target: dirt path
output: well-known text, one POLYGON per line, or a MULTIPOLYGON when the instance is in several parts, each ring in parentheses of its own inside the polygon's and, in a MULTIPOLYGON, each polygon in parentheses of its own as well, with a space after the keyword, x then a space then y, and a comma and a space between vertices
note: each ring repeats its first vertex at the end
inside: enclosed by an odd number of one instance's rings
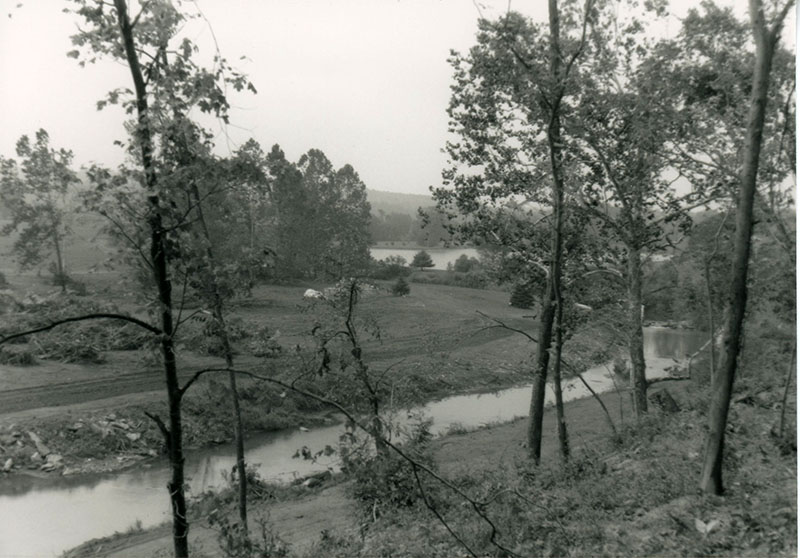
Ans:
MULTIPOLYGON (((292 501, 272 504, 266 509, 251 509, 250 518, 250 528, 252 533, 258 533, 260 528, 256 520, 258 515, 268 515, 269 522, 274 530, 285 543, 289 544, 293 552, 301 552, 316 541, 323 530, 339 532, 357 527, 355 523, 356 512, 354 503, 346 497, 343 485, 336 485, 311 496, 292 501)), ((164 526, 115 541, 95 550, 91 555, 113 558, 146 557, 167 557, 172 555, 171 527, 164 526)), ((189 539, 192 556, 199 557, 207 556, 211 557, 220 555, 217 539, 218 532, 208 527, 207 522, 196 522, 191 525, 189 539)))
MULTIPOLYGON (((355 504, 346 496, 346 485, 336 485, 309 497, 287 502, 263 503, 251 506, 251 516, 267 514, 275 532, 286 542, 291 544, 292 555, 301 552, 319 539, 321 531, 327 530, 342 535, 358 528, 355 504)), ((520 460, 524 460, 527 453, 525 446, 527 420, 521 419, 514 422, 463 434, 448 436, 434 441, 435 458, 442 474, 450 476, 466 473, 475 474, 501 463, 511 467, 520 460)), ((589 398, 570 402, 565 406, 573 451, 604 442, 610 431, 606 418, 596 400, 589 398)), ((167 526, 117 540, 96 552, 91 556, 132 557, 171 556, 171 533, 167 526)), ((215 532, 198 521, 191 526, 190 545, 194 556, 219 556, 215 532)), ((549 407, 544 414, 544 429, 547 434, 543 441, 542 454, 544 460, 556 458, 557 446, 555 412, 549 407)), ((613 393, 602 396, 617 426, 620 420, 620 404, 626 421, 632 419, 630 406, 613 393)), ((678 382, 670 382, 670 389, 677 386, 678 382)))
MULTIPOLYGON (((107 363, 84 365, 44 361, 36 365, 23 367, 0 365, 0 416, 21 411, 52 407, 63 407, 114 398, 124 395, 161 390, 164 385, 163 371, 159 368, 141 364, 139 352, 107 352, 107 363)), ((219 365, 219 359, 189 355, 180 362, 182 370, 181 379, 188 379, 196 368, 219 365)), ((254 365, 258 360, 252 357, 241 361, 243 365, 254 365)))
MULTIPOLYGON (((93 408, 112 408, 119 404, 121 396, 138 394, 162 390, 164 385, 163 370, 142 365, 136 352, 108 352, 108 362, 102 364, 82 365, 44 361, 34 366, 16 366, 0 365, 0 419, 6 419, 9 414, 40 409, 62 407, 64 411, 73 410, 73 406, 94 402, 93 408)), ((403 356, 414 354, 414 348, 420 346, 421 338, 410 336, 395 339, 383 346, 375 342, 370 345, 372 357, 370 364, 378 368, 389 365, 403 356)), ((486 345, 506 342, 516 346, 510 332, 499 329, 481 333, 480 339, 473 339, 465 348, 457 344, 449 349, 458 350, 462 358, 468 358, 474 351, 482 354, 479 349, 486 345)), ((223 365, 219 359, 188 354, 180 364, 180 378, 185 381, 191 377, 196 369, 223 365)), ((236 366, 246 369, 263 365, 262 361, 254 357, 238 357, 236 366)), ((281 361, 273 360, 272 365, 279 366, 281 361)), ((458 339, 464 336, 454 335, 458 339)))

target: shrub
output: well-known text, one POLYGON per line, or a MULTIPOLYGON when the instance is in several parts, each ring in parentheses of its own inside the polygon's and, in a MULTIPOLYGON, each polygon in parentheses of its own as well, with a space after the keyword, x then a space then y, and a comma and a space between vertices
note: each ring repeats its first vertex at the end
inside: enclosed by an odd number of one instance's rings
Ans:
MULTIPOLYGON (((180 337, 186 348, 198 354, 212 356, 224 356, 223 346, 218 334, 218 326, 216 320, 209 314, 203 314, 195 317, 183 324, 180 337)), ((229 343, 233 343, 247 338, 251 336, 250 330, 241 318, 233 318, 227 319, 226 324, 229 343)))
POLYGON ((411 273, 411 269, 407 267, 405 258, 394 255, 379 261, 373 260, 370 267, 370 277, 374 279, 384 280, 388 280, 407 276, 411 273))
POLYGON ((210 526, 218 531, 218 540, 219 548, 223 556, 230 558, 282 558, 288 555, 288 546, 275 532, 267 517, 257 517, 256 522, 259 526, 257 535, 248 536, 237 521, 232 521, 225 513, 214 510, 209 516, 208 521, 210 526))
POLYGON ((463 274, 455 274, 455 285, 470 288, 481 289, 486 288, 490 283, 489 278, 484 272, 473 270, 463 274))
POLYGON ((400 276, 392 286, 391 291, 394 296, 405 296, 410 294, 410 288, 408 283, 400 276))
POLYGON ((451 272, 415 273, 410 278, 411 282, 417 283, 455 286, 467 288, 482 289, 486 288, 491 283, 488 275, 481 271, 472 271, 467 273, 451 272))
MULTIPOLYGON (((390 449, 386 454, 375 456, 372 441, 357 437, 352 429, 341 438, 340 454, 342 458, 342 470, 356 481, 351 486, 352 496, 359 504, 364 513, 375 518, 387 509, 413 506, 421 497, 412 465, 406 460, 390 449)), ((403 452, 431 469, 435 467, 429 443, 432 437, 430 431, 431 419, 417 421, 412 426, 408 435, 408 440, 403 445, 403 452)))
POLYGON ((67 363, 101 363, 106 361, 101 349, 96 342, 96 338, 90 334, 91 328, 71 327, 61 327, 53 330, 44 335, 32 336, 32 341, 37 348, 37 354, 42 358, 67 363))
POLYGON ((27 366, 36 364, 36 358, 30 351, 26 350, 13 349, 6 347, 0 347, 0 364, 16 366, 27 366))
POLYGON ((528 283, 519 283, 513 287, 510 299, 510 305, 517 308, 528 309, 534 306, 537 299, 537 293, 535 287, 528 283))
POLYGON ((473 257, 469 257, 465 254, 463 254, 453 263, 453 271, 465 273, 475 270, 480 266, 480 261, 473 257))
POLYGON ((270 358, 278 356, 282 352, 283 348, 277 340, 278 333, 276 330, 274 333, 266 326, 260 326, 254 332, 248 346, 250 351, 254 356, 264 358, 270 358))

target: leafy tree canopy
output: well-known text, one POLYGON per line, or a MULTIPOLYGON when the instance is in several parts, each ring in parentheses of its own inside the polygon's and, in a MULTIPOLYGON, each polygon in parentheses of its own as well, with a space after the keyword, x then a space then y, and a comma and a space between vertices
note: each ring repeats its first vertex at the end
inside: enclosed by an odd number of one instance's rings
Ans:
POLYGON ((53 254, 55 258, 54 267, 60 277, 66 272, 63 251, 63 242, 69 231, 66 221, 66 202, 70 185, 80 183, 71 166, 73 154, 70 150, 50 148, 48 133, 43 129, 36 131, 34 142, 25 134, 17 141, 16 152, 19 160, 0 158, 0 199, 12 219, 2 230, 4 235, 19 230, 20 234, 14 243, 13 250, 22 268, 31 268, 53 254))

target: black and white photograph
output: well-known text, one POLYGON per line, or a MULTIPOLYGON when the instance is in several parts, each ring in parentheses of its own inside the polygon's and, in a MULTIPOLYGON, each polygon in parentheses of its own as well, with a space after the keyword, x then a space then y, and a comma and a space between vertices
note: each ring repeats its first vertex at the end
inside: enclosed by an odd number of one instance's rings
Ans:
POLYGON ((797 4, 784 0, 0 0, 0 558, 483 558, 796 557, 798 553, 796 246, 797 4))

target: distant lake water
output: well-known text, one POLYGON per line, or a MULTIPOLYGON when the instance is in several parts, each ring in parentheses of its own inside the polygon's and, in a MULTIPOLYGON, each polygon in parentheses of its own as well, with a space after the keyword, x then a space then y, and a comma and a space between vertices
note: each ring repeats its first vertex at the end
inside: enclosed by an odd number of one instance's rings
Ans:
MULTIPOLYGON (((425 248, 424 250, 430 255, 434 265, 433 269, 446 270, 448 263, 453 263, 462 255, 466 255, 470 257, 478 258, 478 251, 474 248, 425 248)), ((421 249, 386 247, 376 248, 374 247, 370 249, 371 256, 377 260, 382 260, 390 256, 396 255, 405 258, 406 262, 410 265, 414 257, 421 249)))

